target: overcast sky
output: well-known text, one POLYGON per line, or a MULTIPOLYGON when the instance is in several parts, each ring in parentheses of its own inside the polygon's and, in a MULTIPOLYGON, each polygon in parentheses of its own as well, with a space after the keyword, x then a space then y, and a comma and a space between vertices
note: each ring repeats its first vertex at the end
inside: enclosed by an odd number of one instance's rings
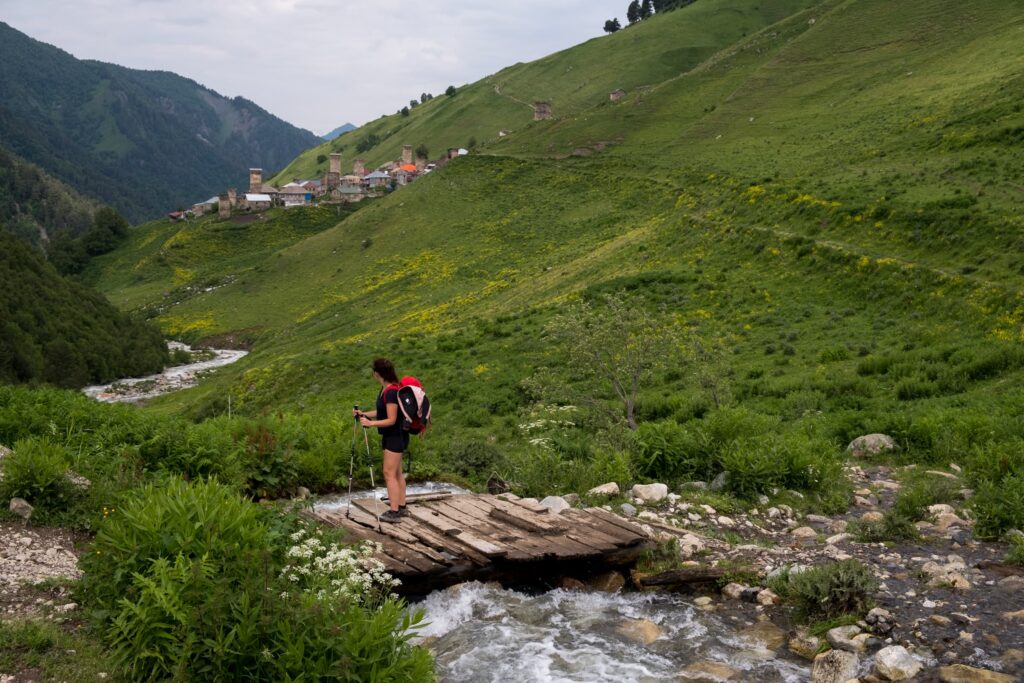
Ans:
POLYGON ((0 0, 0 19, 36 39, 52 44, 82 59, 96 59, 134 68, 168 70, 193 79, 226 96, 244 96, 289 122, 322 134, 348 121, 358 125, 386 113, 392 113, 422 92, 441 93, 449 85, 470 83, 513 63, 532 60, 600 35, 604 20, 614 16, 625 22, 625 0, 301 0, 0 0))

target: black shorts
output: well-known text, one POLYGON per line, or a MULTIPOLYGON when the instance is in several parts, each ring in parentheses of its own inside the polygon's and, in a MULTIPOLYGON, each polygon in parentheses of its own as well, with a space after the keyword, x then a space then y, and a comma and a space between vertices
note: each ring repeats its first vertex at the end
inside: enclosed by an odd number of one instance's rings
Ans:
POLYGON ((408 431, 402 430, 397 430, 382 435, 382 444, 383 450, 399 453, 403 453, 407 450, 410 436, 408 431))

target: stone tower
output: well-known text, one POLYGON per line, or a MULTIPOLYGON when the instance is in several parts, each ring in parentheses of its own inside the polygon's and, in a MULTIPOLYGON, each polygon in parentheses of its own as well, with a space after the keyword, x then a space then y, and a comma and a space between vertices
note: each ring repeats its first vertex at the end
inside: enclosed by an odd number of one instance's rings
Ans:
POLYGON ((340 184, 341 170, 341 154, 336 152, 329 155, 329 171, 327 175, 327 186, 330 190, 336 187, 340 184))
POLYGON ((407 144, 403 145, 402 160, 402 165, 408 165, 413 164, 413 145, 407 144))
POLYGON ((231 212, 231 206, 230 199, 228 194, 221 194, 218 201, 219 207, 218 216, 222 219, 230 218, 231 212))
POLYGON ((228 189, 228 194, 229 206, 232 210, 237 206, 237 193, 236 188, 232 187, 228 189))
POLYGON ((356 159, 354 163, 353 170, 353 175, 361 177, 365 175, 365 163, 363 159, 356 159))
POLYGON ((260 168, 249 168, 249 193, 257 194, 262 193, 263 175, 263 170, 260 168))
POLYGON ((550 101, 536 101, 534 104, 534 121, 540 121, 550 119, 552 116, 552 106, 550 101))

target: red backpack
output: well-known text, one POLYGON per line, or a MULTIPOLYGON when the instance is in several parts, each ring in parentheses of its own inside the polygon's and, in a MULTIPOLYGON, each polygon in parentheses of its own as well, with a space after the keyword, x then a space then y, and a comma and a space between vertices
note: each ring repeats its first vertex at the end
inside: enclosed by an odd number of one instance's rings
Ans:
POLYGON ((399 410, 402 417, 402 428, 412 434, 421 434, 428 428, 431 422, 431 404, 418 378, 407 376, 401 379, 399 384, 388 388, 397 388, 399 410))

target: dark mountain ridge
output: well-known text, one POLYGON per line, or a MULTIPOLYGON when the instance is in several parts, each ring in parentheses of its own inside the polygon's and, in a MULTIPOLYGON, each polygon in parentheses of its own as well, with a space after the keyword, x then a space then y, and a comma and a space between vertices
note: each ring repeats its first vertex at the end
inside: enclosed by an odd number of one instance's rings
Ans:
POLYGON ((281 168, 304 149, 321 141, 314 133, 290 125, 243 97, 227 98, 193 80, 165 71, 142 71, 96 61, 78 59, 60 49, 35 40, 0 21, 0 139, 9 150, 85 194, 112 205, 134 222, 194 203, 230 186, 245 187, 248 167, 281 168))

